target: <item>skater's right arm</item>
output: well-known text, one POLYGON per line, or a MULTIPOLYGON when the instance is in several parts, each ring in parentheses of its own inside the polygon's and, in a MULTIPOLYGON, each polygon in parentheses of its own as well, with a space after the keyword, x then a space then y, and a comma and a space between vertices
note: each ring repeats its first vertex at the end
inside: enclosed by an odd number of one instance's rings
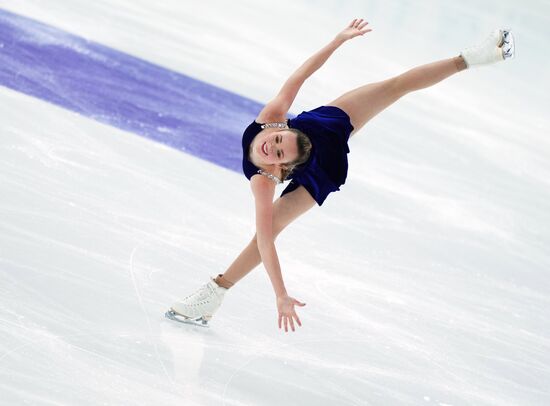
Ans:
POLYGON ((262 123, 269 122, 284 122, 287 114, 300 89, 306 80, 324 64, 337 48, 338 48, 345 42, 351 39, 371 31, 371 29, 366 27, 369 22, 363 22, 363 19, 354 19, 344 30, 340 32, 325 46, 305 61, 286 81, 275 98, 268 103, 259 114, 255 121, 262 123))

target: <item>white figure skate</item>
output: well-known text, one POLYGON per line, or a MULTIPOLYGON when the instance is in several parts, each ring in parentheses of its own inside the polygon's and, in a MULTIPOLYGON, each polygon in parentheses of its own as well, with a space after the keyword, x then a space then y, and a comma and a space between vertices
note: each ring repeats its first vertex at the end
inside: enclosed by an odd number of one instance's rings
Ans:
POLYGON ((510 30, 508 29, 497 29, 492 32, 483 42, 474 47, 468 48, 461 53, 461 55, 465 61, 468 68, 480 66, 497 62, 512 58, 515 56, 515 48, 514 39, 510 30))
POLYGON ((222 302, 227 289, 217 285, 213 277, 209 282, 190 295, 177 302, 165 313, 165 317, 175 321, 207 327, 209 321, 220 306, 222 302))

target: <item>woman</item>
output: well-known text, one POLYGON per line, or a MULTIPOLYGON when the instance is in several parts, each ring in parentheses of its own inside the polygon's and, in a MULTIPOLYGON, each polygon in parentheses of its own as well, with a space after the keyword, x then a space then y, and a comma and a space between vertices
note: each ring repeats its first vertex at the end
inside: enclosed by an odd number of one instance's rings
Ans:
POLYGON ((371 31, 362 19, 355 19, 327 45, 311 57, 290 76, 274 99, 267 104, 243 133, 243 171, 250 181, 256 212, 256 233, 248 245, 225 272, 209 282, 194 293, 174 304, 165 315, 171 319, 205 325, 219 307, 226 291, 263 261, 275 292, 278 311, 278 326, 288 332, 288 323, 295 332, 294 320, 301 327, 301 322, 294 307, 306 305, 289 296, 284 284, 274 242, 279 233, 294 220, 318 203, 320 207, 330 192, 337 191, 346 180, 347 168, 348 138, 362 128, 368 121, 407 93, 431 86, 464 69, 505 60, 514 56, 513 38, 509 30, 495 30, 482 44, 465 50, 458 56, 420 66, 392 78, 360 87, 344 94, 330 103, 289 120, 286 116, 303 82, 323 65, 336 49, 348 40, 371 31), (286 179, 293 179, 277 200, 273 202, 275 186, 286 179))

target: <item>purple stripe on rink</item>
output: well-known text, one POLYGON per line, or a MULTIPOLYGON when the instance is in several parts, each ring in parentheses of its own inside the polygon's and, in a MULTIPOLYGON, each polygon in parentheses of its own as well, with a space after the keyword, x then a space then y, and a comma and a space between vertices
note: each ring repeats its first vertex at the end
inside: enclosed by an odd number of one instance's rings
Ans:
POLYGON ((244 129, 254 118, 261 108, 259 103, 154 64, 73 35, 42 23, 0 9, 0 85, 37 97, 101 122, 144 136, 233 170, 241 172, 241 136, 244 129))

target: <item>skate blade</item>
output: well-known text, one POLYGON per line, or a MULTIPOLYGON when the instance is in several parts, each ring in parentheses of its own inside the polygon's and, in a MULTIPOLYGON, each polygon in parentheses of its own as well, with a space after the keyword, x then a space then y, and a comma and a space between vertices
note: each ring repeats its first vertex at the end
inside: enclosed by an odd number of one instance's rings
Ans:
POLYGON ((196 318, 197 319, 189 318, 179 314, 172 310, 169 310, 165 312, 165 317, 169 319, 180 323, 192 325, 209 328, 208 321, 202 317, 196 318))
POLYGON ((508 59, 516 57, 515 56, 515 41, 513 36, 510 30, 509 29, 505 29, 501 31, 503 31, 502 46, 502 50, 504 59, 508 59))

